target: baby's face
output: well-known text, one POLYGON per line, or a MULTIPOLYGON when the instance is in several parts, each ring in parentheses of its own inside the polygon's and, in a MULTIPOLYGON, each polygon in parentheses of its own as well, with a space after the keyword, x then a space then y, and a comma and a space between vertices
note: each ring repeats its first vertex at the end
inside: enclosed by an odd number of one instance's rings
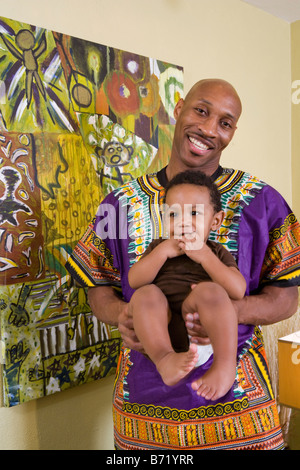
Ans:
POLYGON ((216 221, 215 212, 210 200, 210 196, 208 188, 189 184, 182 184, 172 187, 167 193, 165 202, 166 206, 165 218, 164 223, 167 225, 170 238, 181 238, 184 236, 192 240, 196 236, 199 241, 206 241, 209 235, 210 231, 216 229, 216 221))

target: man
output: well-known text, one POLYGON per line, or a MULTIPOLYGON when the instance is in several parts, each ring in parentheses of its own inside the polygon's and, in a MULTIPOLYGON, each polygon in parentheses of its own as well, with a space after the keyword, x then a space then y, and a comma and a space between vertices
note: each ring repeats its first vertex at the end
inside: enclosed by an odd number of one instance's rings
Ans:
MULTIPOLYGON (((146 175, 118 189, 106 198, 105 203, 117 208, 129 206, 128 217, 129 237, 125 240, 101 240, 99 228, 101 219, 100 213, 77 246, 66 267, 78 281, 93 288, 89 289, 89 301, 94 314, 102 321, 119 327, 125 346, 118 371, 114 400, 115 444, 118 449, 243 449, 280 449, 284 446, 274 398, 268 374, 260 330, 254 326, 275 323, 291 316, 297 310, 298 288, 300 277, 299 248, 299 225, 283 198, 265 183, 241 171, 224 169, 220 165, 221 154, 233 137, 242 108, 240 100, 234 88, 228 82, 213 79, 200 81, 194 85, 184 100, 180 99, 175 108, 176 125, 170 160, 167 167, 154 175, 146 175), (128 303, 133 292, 128 285, 127 274, 129 268, 145 250, 152 239, 161 235, 159 205, 163 200, 164 188, 168 180, 185 169, 201 170, 214 180, 221 193, 225 219, 215 238, 234 255, 247 282, 247 294, 244 299, 234 302, 239 324, 236 382, 229 393, 215 404, 195 395, 191 388, 192 381, 204 374, 211 364, 212 356, 204 353, 202 365, 191 373, 189 377, 173 387, 164 387, 154 366, 141 352, 141 347, 132 329, 132 322, 128 315, 128 303), (110 286, 121 286, 123 294, 122 300, 110 286)), ((185 317, 187 332, 195 343, 208 344, 196 314, 192 312, 185 317)))

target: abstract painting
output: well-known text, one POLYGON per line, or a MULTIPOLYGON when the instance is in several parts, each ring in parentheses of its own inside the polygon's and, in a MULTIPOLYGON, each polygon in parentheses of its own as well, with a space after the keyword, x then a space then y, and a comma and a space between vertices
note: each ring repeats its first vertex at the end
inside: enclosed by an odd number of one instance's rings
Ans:
POLYGON ((96 212, 99 204, 108 192, 146 172, 156 171, 168 163, 174 127, 173 113, 175 104, 183 94, 183 69, 179 66, 5 18, 0 18, 0 325, 1 343, 0 354, 3 388, 4 406, 13 406, 104 377, 115 372, 120 349, 120 337, 117 329, 104 324, 94 317, 87 300, 87 290, 75 284, 64 267, 67 258, 96 212))

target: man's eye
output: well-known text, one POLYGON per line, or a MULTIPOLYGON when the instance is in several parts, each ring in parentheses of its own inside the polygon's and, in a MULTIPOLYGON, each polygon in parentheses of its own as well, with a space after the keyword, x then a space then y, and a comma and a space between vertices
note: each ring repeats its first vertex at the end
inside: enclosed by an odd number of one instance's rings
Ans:
POLYGON ((229 129, 232 128, 231 123, 230 123, 226 121, 222 121, 223 128, 224 127, 225 127, 229 129))

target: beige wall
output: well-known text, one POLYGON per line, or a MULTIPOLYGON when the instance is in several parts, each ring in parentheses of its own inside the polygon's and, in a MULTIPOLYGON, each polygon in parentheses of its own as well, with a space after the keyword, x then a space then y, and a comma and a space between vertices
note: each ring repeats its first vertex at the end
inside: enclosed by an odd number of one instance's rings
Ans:
POLYGON ((113 429, 111 407, 114 376, 110 376, 100 381, 91 383, 63 392, 10 408, 0 408, 0 450, 82 450, 113 449, 113 429))
MULTIPOLYGON (((48 2, 37 0, 0 0, 0 15, 40 26, 82 38, 175 63, 184 66, 185 91, 199 78, 218 77, 229 80, 237 89, 245 107, 232 145, 224 153, 223 164, 248 170, 267 181, 280 191, 290 203, 292 202, 291 171, 291 78, 290 25, 239 0, 154 0, 149 1, 133 0, 52 0, 48 2)), ((9 409, 0 408, 0 449, 112 449, 111 397, 112 377, 104 380, 9 409)))

